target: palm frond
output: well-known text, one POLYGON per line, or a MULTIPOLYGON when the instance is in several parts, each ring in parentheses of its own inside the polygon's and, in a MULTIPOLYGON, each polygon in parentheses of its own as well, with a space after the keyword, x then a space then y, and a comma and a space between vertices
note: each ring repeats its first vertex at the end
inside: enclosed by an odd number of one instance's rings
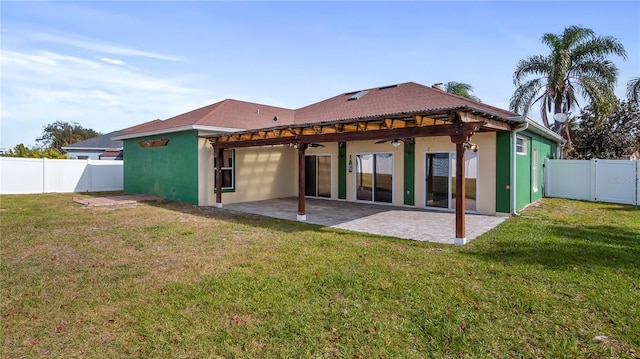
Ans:
POLYGON ((640 105, 640 77, 636 77, 632 79, 627 83, 627 91, 626 95, 629 101, 635 104, 636 105, 640 105))
POLYGON ((535 101, 534 100, 540 91, 544 86, 544 78, 536 78, 528 81, 520 85, 516 90, 511 98, 510 103, 510 110, 525 115, 529 112, 528 111, 535 101))
POLYGON ((519 61, 517 65, 513 77, 514 86, 515 85, 519 87, 524 78, 534 75, 547 76, 552 69, 552 68, 547 57, 540 55, 531 56, 519 61))

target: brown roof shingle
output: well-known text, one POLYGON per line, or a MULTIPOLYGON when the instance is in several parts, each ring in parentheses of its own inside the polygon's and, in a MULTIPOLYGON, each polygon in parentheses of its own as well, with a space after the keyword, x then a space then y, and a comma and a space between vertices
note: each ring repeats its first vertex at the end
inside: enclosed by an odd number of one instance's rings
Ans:
POLYGON ((294 116, 294 110, 260 104, 241 101, 231 99, 227 99, 165 120, 156 120, 141 124, 124 130, 124 135, 152 132, 156 131, 181 128, 188 126, 203 126, 236 129, 254 129, 279 125, 284 125, 293 124, 294 116), (273 120, 277 117, 277 121, 273 120))
POLYGON ((295 123, 299 124, 325 121, 351 119, 405 113, 464 107, 468 107, 505 118, 518 116, 518 114, 448 93, 438 89, 411 82, 401 84, 364 90, 366 93, 357 99, 348 100, 358 92, 342 94, 314 104, 295 110, 295 123))
POLYGON ((363 90, 357 99, 349 99, 360 91, 343 94, 294 110, 260 104, 228 99, 164 120, 155 120, 123 130, 123 135, 128 135, 183 128, 187 126, 202 126, 250 130, 277 126, 382 116, 387 115, 459 108, 465 107, 503 118, 515 117, 519 114, 448 93, 438 89, 411 82, 395 85, 363 90), (278 120, 274 121, 275 116, 278 120))

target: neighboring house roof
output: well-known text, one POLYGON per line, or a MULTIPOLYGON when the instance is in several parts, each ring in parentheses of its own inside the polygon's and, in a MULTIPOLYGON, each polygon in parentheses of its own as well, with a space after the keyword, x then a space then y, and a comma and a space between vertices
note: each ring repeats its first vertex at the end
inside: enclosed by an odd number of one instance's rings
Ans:
POLYGON ((477 111, 512 122, 517 121, 518 114, 463 97, 447 93, 441 89, 422 85, 412 82, 345 93, 295 110, 229 99, 225 100, 164 120, 156 120, 126 129, 116 139, 123 139, 141 137, 149 135, 190 130, 206 130, 221 133, 293 125, 391 115, 415 113, 437 110, 447 110, 464 109, 477 111))
POLYGON ((119 149, 123 147, 122 141, 110 139, 119 135, 123 131, 121 130, 116 131, 102 135, 90 138, 86 140, 78 142, 62 148, 62 149, 67 150, 94 150, 119 149))
POLYGON ((119 149, 108 149, 99 155, 99 157, 100 159, 104 157, 114 157, 114 159, 118 160, 122 160, 123 158, 123 150, 119 149))

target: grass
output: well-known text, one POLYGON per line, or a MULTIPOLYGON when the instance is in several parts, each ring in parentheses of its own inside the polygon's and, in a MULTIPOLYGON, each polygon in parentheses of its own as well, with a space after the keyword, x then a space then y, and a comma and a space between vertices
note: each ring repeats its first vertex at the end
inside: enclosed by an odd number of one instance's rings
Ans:
POLYGON ((2 230, 0 280, 0 357, 199 358, 332 357, 491 358, 633 358, 640 349, 640 207, 548 199, 463 247, 448 246, 387 238, 217 210, 207 214, 194 206, 172 202, 140 205, 114 209, 86 208, 72 203, 73 194, 0 196, 2 230), (602 343, 593 339, 600 334, 610 338, 602 343))

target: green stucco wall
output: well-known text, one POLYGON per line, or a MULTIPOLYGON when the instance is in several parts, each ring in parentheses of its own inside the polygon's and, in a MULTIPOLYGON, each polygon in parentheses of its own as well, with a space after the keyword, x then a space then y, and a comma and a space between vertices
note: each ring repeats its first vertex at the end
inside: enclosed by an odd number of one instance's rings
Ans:
POLYGON ((198 204, 198 164, 197 131, 186 131, 182 132, 132 139, 123 141, 124 155, 124 193, 156 195, 172 200, 178 200, 194 204, 198 204), (167 146, 142 148, 138 143, 144 140, 164 139, 169 139, 167 146))
POLYGON ((510 182, 511 160, 510 154, 511 152, 511 132, 497 132, 496 135, 496 212, 506 213, 510 213, 510 182))
MULTIPOLYGON (((520 210, 528 204, 533 202, 542 198, 543 194, 544 174, 544 168, 543 166, 545 158, 552 158, 556 150, 556 143, 550 140, 531 132, 525 130, 517 134, 527 139, 527 151, 526 155, 516 155, 516 210, 520 210), (532 187, 533 183, 532 156, 534 148, 538 153, 538 191, 534 191, 532 187)), ((513 148, 511 141, 511 133, 507 132, 498 132, 496 136, 496 212, 510 213, 511 166, 511 152, 513 148)))
POLYGON ((531 202, 531 154, 532 142, 527 133, 525 132, 521 132, 517 135, 527 138, 526 148, 527 147, 526 155, 522 155, 520 154, 516 155, 516 202, 517 210, 519 210, 531 202))

